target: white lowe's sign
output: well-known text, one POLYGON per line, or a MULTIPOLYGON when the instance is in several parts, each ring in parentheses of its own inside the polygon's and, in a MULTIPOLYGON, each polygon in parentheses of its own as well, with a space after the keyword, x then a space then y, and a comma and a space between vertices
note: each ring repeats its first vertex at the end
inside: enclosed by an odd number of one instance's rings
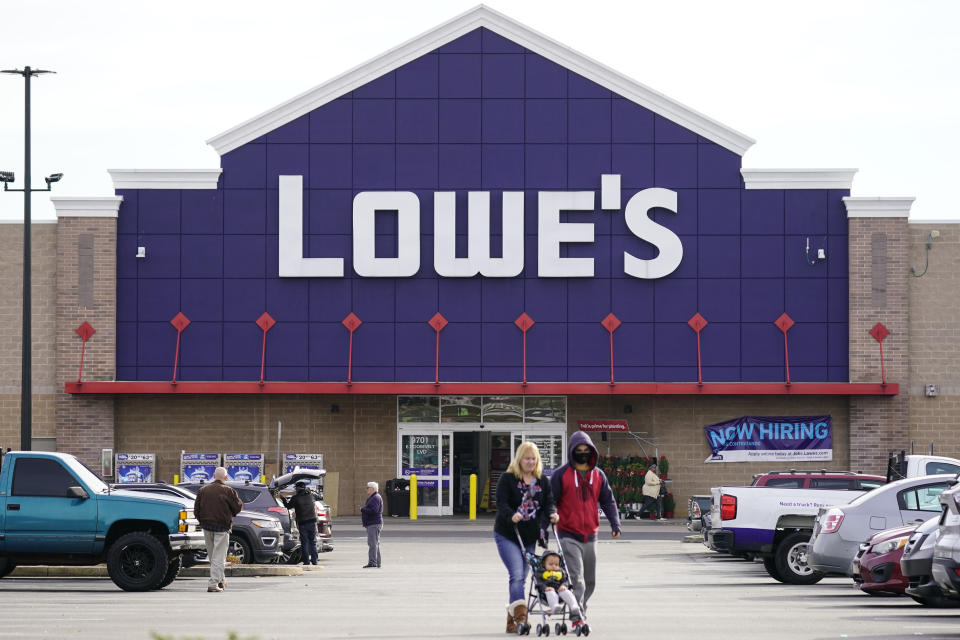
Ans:
MULTIPOLYGON (((467 278, 477 276, 508 278, 518 276, 524 268, 524 191, 506 191, 502 192, 502 258, 490 256, 490 191, 468 192, 468 253, 466 257, 455 257, 456 221, 455 191, 441 191, 434 195, 434 269, 439 276, 467 278)), ((420 270, 420 200, 415 193, 408 191, 365 191, 357 194, 353 201, 353 270, 362 277, 410 277, 420 270), (375 250, 375 214, 379 211, 396 211, 398 223, 398 248, 396 257, 377 257, 375 250)), ((594 211, 595 191, 539 191, 538 196, 538 276, 543 277, 594 277, 594 259, 587 257, 560 257, 560 247, 566 243, 593 243, 594 224, 561 222, 561 211, 594 211)), ((680 238, 673 232, 649 218, 650 210, 660 208, 677 214, 677 192, 662 188, 647 188, 633 195, 624 208, 625 224, 634 235, 657 248, 659 253, 654 259, 642 259, 623 251, 623 269, 626 274, 637 278, 654 279, 670 275, 680 264, 684 253, 680 238)), ((279 176, 279 276, 284 277, 344 277, 344 258, 304 258, 303 253, 303 178, 299 176, 279 176)), ((601 179, 601 207, 605 210, 620 210, 620 175, 603 175, 601 179)))

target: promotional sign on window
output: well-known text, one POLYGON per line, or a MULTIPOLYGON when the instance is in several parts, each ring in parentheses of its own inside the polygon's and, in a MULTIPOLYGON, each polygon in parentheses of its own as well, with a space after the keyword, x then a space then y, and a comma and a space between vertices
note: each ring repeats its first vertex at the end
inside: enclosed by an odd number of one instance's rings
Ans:
MULTIPOLYGON (((440 444, 438 435, 410 435, 404 434, 402 440, 402 450, 401 473, 405 476, 416 474, 419 478, 423 476, 439 476, 439 461, 440 444)), ((428 486, 427 482, 420 480, 419 486, 428 486)))
POLYGON ((746 416, 704 427, 708 445, 713 453, 704 462, 802 461, 832 461, 832 416, 800 416, 780 417, 746 416))
POLYGON ((116 479, 118 483, 140 483, 153 482, 155 477, 154 473, 156 458, 154 453, 117 453, 115 466, 116 474, 116 479))
POLYGON ((207 482, 213 480, 214 475, 214 471, 220 464, 220 454, 216 453, 183 453, 181 456, 181 481, 186 482, 207 482))
POLYGON ((255 454, 249 453, 226 453, 223 457, 228 476, 228 480, 240 482, 254 482, 258 481, 263 473, 263 465, 264 463, 263 454, 259 453, 255 454))

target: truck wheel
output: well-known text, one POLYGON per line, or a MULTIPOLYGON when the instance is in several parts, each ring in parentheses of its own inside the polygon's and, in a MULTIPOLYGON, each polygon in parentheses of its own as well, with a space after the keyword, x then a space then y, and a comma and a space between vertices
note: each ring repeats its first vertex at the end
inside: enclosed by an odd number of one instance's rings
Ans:
POLYGON ((16 568, 16 564, 8 558, 0 558, 0 578, 4 577, 8 575, 16 568))
POLYGON ((154 588, 161 589, 172 583, 177 577, 183 565, 183 556, 179 555, 176 556, 169 562, 166 573, 160 583, 154 588))
POLYGON ((107 553, 107 566, 109 575, 116 585, 125 591, 145 591, 156 588, 161 582, 166 574, 169 564, 167 551, 161 542, 154 536, 146 532, 132 532, 122 536, 114 542, 107 553))
POLYGON ((807 556, 809 544, 810 534, 806 532, 795 532, 781 541, 774 552, 775 566, 782 579, 781 581, 787 584, 814 584, 822 580, 824 574, 809 567, 807 556))
POLYGON ((764 557, 763 560, 763 564, 765 569, 771 577, 779 582, 783 582, 783 580, 776 568, 775 558, 771 557, 764 557))
POLYGON ((241 537, 231 534, 229 538, 227 553, 228 558, 232 562, 239 564, 249 564, 254 562, 253 552, 249 544, 241 537))

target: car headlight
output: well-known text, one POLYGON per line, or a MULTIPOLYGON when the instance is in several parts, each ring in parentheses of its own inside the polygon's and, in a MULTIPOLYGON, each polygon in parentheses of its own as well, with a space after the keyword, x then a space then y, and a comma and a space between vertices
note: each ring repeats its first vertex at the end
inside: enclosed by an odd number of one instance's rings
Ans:
POLYGON ((261 528, 272 529, 278 529, 282 528, 280 522, 276 520, 251 520, 252 524, 257 527, 261 528))
POLYGON ((877 554, 884 554, 892 552, 905 546, 909 539, 909 536, 903 536, 878 543, 873 545, 870 552, 877 554))

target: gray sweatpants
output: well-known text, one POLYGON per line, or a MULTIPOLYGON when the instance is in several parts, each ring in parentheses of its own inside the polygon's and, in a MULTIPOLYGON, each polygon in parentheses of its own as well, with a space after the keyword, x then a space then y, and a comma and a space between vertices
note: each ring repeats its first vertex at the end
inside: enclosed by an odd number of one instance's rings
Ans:
POLYGON ((382 524, 375 524, 366 527, 368 550, 368 564, 379 567, 381 564, 380 547, 379 543, 382 524))
POLYGON ((587 602, 595 589, 596 563, 596 541, 584 542, 570 538, 561 538, 560 541, 567 569, 573 589, 584 611, 586 610, 587 602))
POLYGON ((224 581, 225 571, 225 562, 229 539, 229 532, 216 532, 207 530, 203 530, 206 548, 210 569, 210 576, 208 582, 208 587, 216 586, 224 581))

